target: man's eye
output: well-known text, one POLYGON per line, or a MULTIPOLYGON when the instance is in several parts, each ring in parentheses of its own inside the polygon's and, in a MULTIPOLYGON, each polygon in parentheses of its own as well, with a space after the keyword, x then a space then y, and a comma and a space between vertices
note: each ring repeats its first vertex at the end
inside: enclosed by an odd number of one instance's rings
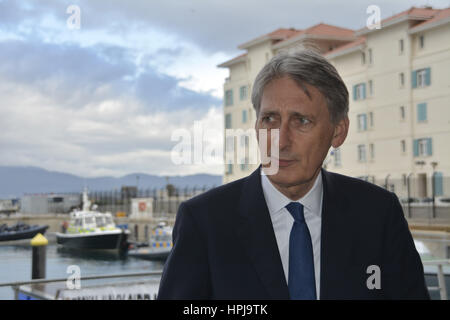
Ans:
POLYGON ((272 122, 274 119, 274 117, 272 116, 264 116, 262 119, 263 122, 272 122))
POLYGON ((310 123, 310 120, 306 118, 301 117, 303 118, 298 118, 297 121, 302 125, 306 125, 310 123))

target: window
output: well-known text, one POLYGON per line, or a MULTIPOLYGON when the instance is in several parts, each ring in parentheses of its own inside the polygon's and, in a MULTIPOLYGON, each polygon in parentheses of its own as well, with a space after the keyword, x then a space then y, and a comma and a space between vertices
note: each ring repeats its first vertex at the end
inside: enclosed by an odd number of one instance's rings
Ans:
POLYGON ((245 123, 247 122, 247 110, 242 110, 242 122, 245 123))
POLYGON ((243 172, 244 171, 248 170, 249 166, 248 167, 248 162, 249 162, 247 157, 243 159, 244 160, 240 162, 244 162, 240 164, 240 167, 243 172))
POLYGON ((87 217, 87 215, 84 219, 85 224, 88 225, 93 224, 94 222, 94 218, 92 217, 87 217))
POLYGON ((368 49, 369 61, 370 66, 373 62, 373 58, 372 49, 368 49))
POLYGON ((419 156, 426 156, 427 154, 427 140, 425 139, 420 139, 418 142, 418 150, 419 156))
POLYGON ((362 162, 366 162, 366 154, 365 145, 358 145, 358 161, 362 162))
POLYGON ((232 174, 233 172, 233 164, 227 164, 227 169, 226 173, 228 174, 232 174))
POLYGON ((243 147, 247 147, 249 146, 249 142, 250 136, 245 134, 246 135, 241 135, 240 138, 241 138, 240 141, 240 145, 243 147))
POLYGON ((334 149, 333 155, 334 153, 334 163, 335 167, 340 167, 342 165, 341 160, 341 149, 340 148, 334 149))
POLYGON ((421 103, 417 105, 417 121, 420 122, 426 122, 427 118, 427 104, 425 103, 421 103))
POLYGON ((95 218, 96 226, 100 228, 105 226, 106 225, 104 220, 103 217, 98 216, 96 217, 95 218))
POLYGON ((405 40, 401 39, 399 41, 399 53, 402 54, 403 54, 404 50, 404 41, 405 40))
POLYGON ((366 114, 359 114, 358 116, 357 114, 358 131, 363 131, 367 130, 367 123, 366 114))
POLYGON ((235 148, 234 143, 235 143, 234 136, 230 136, 226 137, 226 139, 225 144, 226 142, 225 148, 227 152, 233 152, 234 150, 234 146, 235 148))
POLYGON ((400 142, 401 148, 401 153, 404 154, 406 153, 406 144, 405 140, 401 140, 400 142))
POLYGON ((404 78, 404 74, 403 72, 399 74, 399 81, 400 87, 404 87, 405 80, 404 78))
POLYGON ((434 185, 435 195, 437 196, 441 196, 444 194, 443 191, 443 187, 444 183, 443 178, 443 173, 441 172, 435 172, 434 175, 434 185))
POLYGON ((241 86, 240 89, 240 100, 246 100, 248 96, 248 87, 246 86, 241 86))
POLYGON ((266 63, 269 61, 270 57, 269 53, 267 51, 265 54, 266 63))
POLYGON ((401 120, 405 120, 405 116, 406 116, 405 112, 405 108, 404 106, 400 106, 400 118, 401 120))
POLYGON ((233 91, 231 90, 226 90, 225 95, 225 106, 229 106, 233 105, 233 91))
POLYGON ((429 86, 431 83, 431 69, 429 68, 426 68, 422 69, 416 70, 412 72, 412 88, 423 87, 429 86))
POLYGON ((106 223, 106 225, 112 225, 114 223, 111 217, 107 216, 105 217, 106 223))
POLYGON ((421 35, 419 38, 419 48, 423 49, 424 47, 424 35, 421 35))
POLYGON ((371 80, 368 81, 369 91, 369 96, 373 96, 373 81, 371 80))
POLYGON ((353 97, 355 101, 358 100, 362 100, 366 98, 366 92, 365 83, 359 83, 361 84, 354 85, 353 88, 353 97))
POLYGON ((370 144, 369 145, 369 150, 370 158, 372 161, 375 157, 375 153, 374 144, 372 143, 370 144))
POLYGON ((426 84, 425 78, 426 76, 426 72, 425 70, 421 70, 417 72, 417 83, 418 87, 424 87, 426 84))
POLYGON ((432 154, 432 139, 430 138, 422 138, 420 139, 415 139, 413 142, 414 157, 421 156, 431 156, 432 154))
POLYGON ((361 55, 361 62, 363 66, 366 62, 366 57, 365 52, 362 52, 361 55))
POLYGON ((373 128, 374 124, 374 119, 373 112, 369 112, 369 127, 372 128, 373 128))
POLYGON ((232 115, 230 114, 226 114, 225 117, 225 129, 229 129, 232 128, 232 115))

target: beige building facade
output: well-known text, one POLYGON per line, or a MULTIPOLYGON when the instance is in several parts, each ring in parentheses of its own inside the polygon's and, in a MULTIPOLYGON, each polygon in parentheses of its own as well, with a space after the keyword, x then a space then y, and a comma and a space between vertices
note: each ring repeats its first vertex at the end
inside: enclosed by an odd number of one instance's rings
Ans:
MULTIPOLYGON (((279 29, 238 46, 245 53, 218 66, 230 69, 224 85, 224 113, 225 129, 241 129, 246 130, 254 128, 256 116, 251 103, 251 86, 257 74, 267 61, 281 50, 295 50, 302 47, 313 45, 335 66, 347 86, 350 100, 350 129, 346 142, 337 150, 331 149, 323 164, 328 170, 363 179, 386 187, 403 197, 407 195, 409 186, 409 195, 420 198, 444 195, 450 196, 450 170, 450 9, 412 8, 381 21, 381 29, 369 29, 351 30, 321 23, 305 30, 289 29, 279 29)), ((233 163, 225 163, 223 183, 227 183, 248 175, 260 164, 256 161, 249 161, 248 153, 255 152, 256 142, 240 137, 225 137, 225 153, 234 153, 233 163), (236 149, 246 146, 254 148, 236 158, 236 149)))

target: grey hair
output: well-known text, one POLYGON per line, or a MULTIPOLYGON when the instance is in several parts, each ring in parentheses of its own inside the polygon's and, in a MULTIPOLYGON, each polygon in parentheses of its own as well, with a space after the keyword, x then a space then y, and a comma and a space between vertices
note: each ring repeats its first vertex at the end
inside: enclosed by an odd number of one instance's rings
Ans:
POLYGON ((318 53, 311 49, 305 49, 300 51, 282 52, 276 55, 264 66, 255 79, 252 91, 252 103, 258 118, 260 109, 262 97, 265 86, 275 79, 287 76, 296 82, 311 99, 311 96, 306 87, 305 83, 317 88, 325 98, 330 115, 330 119, 333 124, 336 124, 347 116, 349 108, 349 100, 347 88, 334 66, 318 53))

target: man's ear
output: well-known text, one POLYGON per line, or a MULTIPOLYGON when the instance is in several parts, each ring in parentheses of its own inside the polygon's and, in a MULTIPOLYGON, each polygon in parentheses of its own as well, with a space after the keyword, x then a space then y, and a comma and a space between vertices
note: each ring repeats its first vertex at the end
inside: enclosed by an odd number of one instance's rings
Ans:
POLYGON ((257 114, 254 127, 256 136, 257 142, 259 142, 258 122, 258 116, 257 114))
POLYGON ((338 124, 336 125, 335 126, 334 132, 331 145, 335 148, 337 148, 341 146, 345 140, 347 136, 349 128, 349 118, 346 116, 344 119, 340 120, 338 124))

